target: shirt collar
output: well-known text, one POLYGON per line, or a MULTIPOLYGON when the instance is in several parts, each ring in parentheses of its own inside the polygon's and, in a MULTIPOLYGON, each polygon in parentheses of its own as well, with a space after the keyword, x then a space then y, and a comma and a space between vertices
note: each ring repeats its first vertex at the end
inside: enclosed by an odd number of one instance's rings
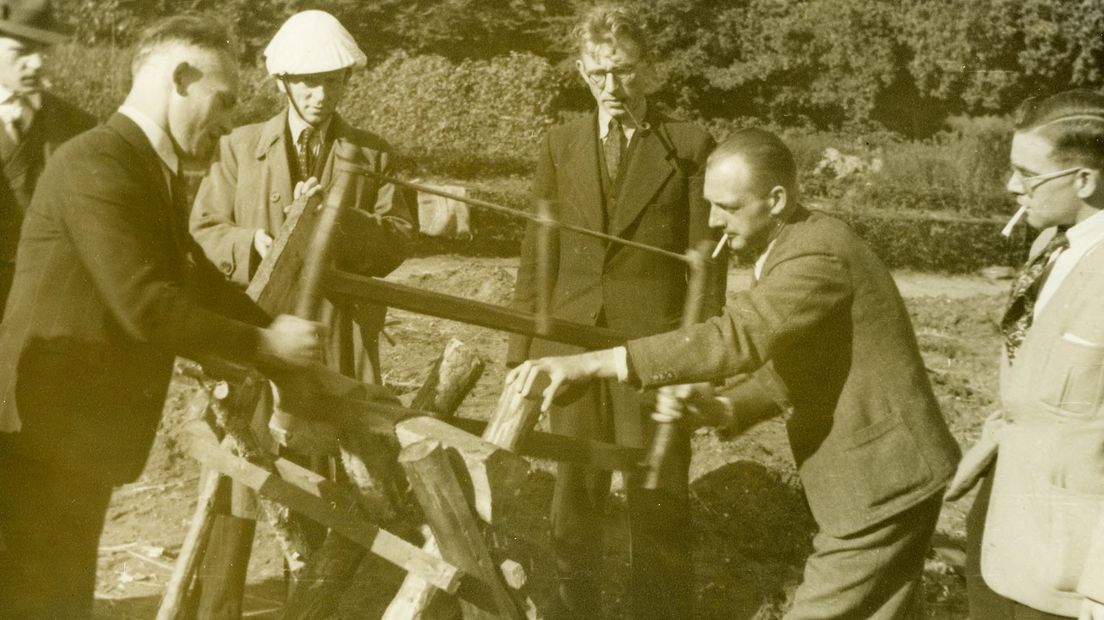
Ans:
MULTIPOLYGON (((40 92, 33 92, 22 96, 22 101, 34 111, 40 110, 42 105, 42 96, 40 92)), ((0 104, 10 104, 15 102, 16 93, 4 87, 0 87, 0 104)))
POLYGON ((158 125, 141 111, 131 106, 123 105, 117 110, 137 124, 149 141, 154 150, 173 176, 178 173, 180 161, 170 136, 158 125))
MULTIPOLYGON (((309 125, 306 121, 301 118, 297 112, 293 108, 289 106, 288 111, 288 124, 293 144, 297 144, 302 133, 309 125)), ((317 130, 316 135, 321 136, 325 136, 333 116, 331 115, 317 130)))
MULTIPOLYGON (((601 107, 599 105, 598 110, 599 139, 603 141, 608 137, 610 121, 614 118, 601 107)), ((626 138, 627 142, 631 140, 637 128, 629 126, 625 124, 621 124, 622 130, 626 138)), ((639 118, 643 119, 646 115, 647 109, 647 103, 642 104, 642 112, 639 118)))
POLYGON ((1097 213, 1068 229, 1066 233, 1071 249, 1094 246, 1104 240, 1104 211, 1097 213))

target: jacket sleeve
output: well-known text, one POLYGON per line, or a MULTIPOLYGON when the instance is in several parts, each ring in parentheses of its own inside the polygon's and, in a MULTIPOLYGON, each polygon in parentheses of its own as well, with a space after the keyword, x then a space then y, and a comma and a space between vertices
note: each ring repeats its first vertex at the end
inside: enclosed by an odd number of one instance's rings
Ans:
POLYGON ((127 162, 98 156, 91 162, 75 162, 75 177, 85 181, 72 184, 73 190, 60 205, 58 216, 79 260, 90 276, 91 282, 120 327, 129 337, 174 353, 190 356, 217 355, 246 362, 251 361, 259 343, 260 332, 257 327, 228 318, 201 305, 183 287, 186 270, 200 267, 180 264, 168 236, 170 211, 165 205, 150 205, 151 196, 158 196, 158 190, 127 167, 127 162))
POLYGON ((191 233, 202 248, 204 253, 223 275, 242 287, 249 285, 251 261, 259 259, 253 249, 253 241, 256 229, 239 226, 236 222, 234 212, 236 190, 238 179, 238 166, 229 135, 221 138, 218 156, 212 163, 209 172, 201 183, 191 212, 189 226, 191 233))
MULTIPOLYGON (((528 314, 535 314, 538 299, 537 280, 538 261, 537 250, 540 225, 529 220, 526 226, 522 243, 513 299, 511 306, 514 310, 528 314)), ((554 212, 557 207, 557 198, 555 168, 551 150, 551 135, 546 133, 537 156, 537 168, 532 193, 533 201, 532 212, 537 213, 537 201, 545 200, 550 202, 554 212)), ((528 359, 533 337, 513 333, 509 339, 506 364, 512 367, 528 359)), ((559 263, 559 234, 554 229, 549 236, 549 255, 546 259, 552 269, 550 287, 553 287, 557 275, 555 270, 559 263)))
MULTIPOLYGON (((409 256, 415 233, 413 209, 406 194, 390 183, 381 183, 376 179, 365 175, 357 178, 355 193, 357 202, 354 208, 346 211, 338 229, 335 243, 337 258, 342 269, 367 276, 385 276, 397 267, 409 256)), ((393 160, 389 153, 372 151, 370 157, 374 171, 389 176, 394 174, 393 160)))
POLYGON ((847 266, 836 256, 820 253, 805 253, 792 256, 777 263, 756 287, 735 297, 723 315, 684 329, 631 341, 627 345, 630 365, 643 387, 650 388, 671 384, 707 381, 755 371, 768 362, 777 351, 796 346, 815 332, 823 319, 851 298, 852 291, 847 266))

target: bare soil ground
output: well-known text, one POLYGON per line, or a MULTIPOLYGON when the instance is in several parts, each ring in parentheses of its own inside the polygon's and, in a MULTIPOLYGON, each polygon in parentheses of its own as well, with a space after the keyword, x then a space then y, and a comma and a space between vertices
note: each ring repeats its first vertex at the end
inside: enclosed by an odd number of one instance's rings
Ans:
MULTIPOLYGON (((692 488, 699 618, 778 618, 788 607, 815 527, 802 499, 781 421, 767 422, 734 441, 724 443, 704 429, 695 435, 692 488)), ((178 433, 182 412, 180 392, 171 391, 162 428, 142 479, 116 491, 101 544, 96 618, 152 618, 193 511, 199 467, 186 453, 178 433)), ((997 319, 1009 283, 980 277, 901 273, 896 276, 912 313, 927 367, 953 433, 965 447, 977 436, 981 420, 992 408, 996 385, 997 319)), ((458 338, 484 353, 488 369, 459 414, 484 419, 501 393, 505 334, 443 320, 392 310, 388 332, 395 344, 383 344, 385 380, 399 395, 418 387, 429 365, 450 338, 458 338)), ((534 598, 540 606, 551 594, 546 512, 551 498, 552 465, 537 461, 509 519, 495 530, 511 556, 527 568, 534 598)), ((438 256, 409 260, 392 277, 399 282, 483 301, 502 304, 511 293, 515 260, 438 256)), ((928 608, 935 619, 966 618, 964 579, 960 569, 964 514, 973 498, 945 507, 926 572, 928 608)), ((246 608, 248 617, 276 618, 284 592, 280 554, 271 531, 260 527, 252 560, 246 608)), ((628 560, 622 498, 615 481, 606 546, 605 618, 621 618, 628 560)), ((339 618, 378 618, 403 576, 397 569, 374 563, 363 567, 357 584, 342 601, 339 618)), ((731 272, 730 292, 747 286, 747 272, 731 272)))

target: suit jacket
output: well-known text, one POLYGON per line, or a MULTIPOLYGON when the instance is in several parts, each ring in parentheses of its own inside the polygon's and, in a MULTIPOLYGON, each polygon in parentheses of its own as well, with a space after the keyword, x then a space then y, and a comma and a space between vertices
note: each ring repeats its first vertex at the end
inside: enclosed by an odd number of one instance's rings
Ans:
MULTIPOLYGON (((286 109, 265 122, 239 127, 221 141, 219 154, 199 189, 190 218, 190 229, 212 262, 231 280, 241 286, 247 285, 260 260, 252 245, 255 231, 261 229, 276 237, 285 220, 284 208, 292 203, 293 178, 289 147, 286 109)), ((335 245, 335 254, 340 268, 368 276, 386 276, 407 257, 414 231, 412 210, 401 191, 370 176, 358 176, 350 189, 356 208, 346 211, 335 245)), ((326 308, 333 335, 328 359, 339 360, 362 350, 369 359, 362 361, 359 376, 366 381, 379 383, 376 338, 383 325, 386 307, 358 303, 326 308), (360 330, 359 342, 342 341, 338 335, 351 333, 338 325, 354 319, 360 330)), ((356 147, 371 170, 392 175, 392 148, 375 134, 353 128, 337 115, 332 119, 326 144, 332 146, 324 150, 320 181, 324 190, 332 187, 335 155, 345 143, 356 147)))
MULTIPOLYGON (((676 121, 650 109, 646 118, 651 127, 638 129, 623 160, 619 196, 606 187, 598 137, 597 112, 550 129, 541 145, 533 191, 535 199, 551 201, 556 220, 680 253, 701 239, 715 238, 708 226, 709 205, 702 198, 703 166, 715 143, 708 134, 693 124, 676 121)), ((687 277, 685 265, 679 261, 570 232, 553 232, 549 246, 552 279, 551 312, 553 317, 590 325, 603 324, 631 335, 653 334, 678 327, 683 311, 687 277)), ((537 304, 537 225, 529 225, 522 247, 513 307, 532 314, 537 304)), ((516 364, 530 358, 579 352, 577 347, 515 335, 510 340, 507 363, 516 364)), ((636 445, 642 441, 638 407, 635 402, 619 408, 615 421, 617 440, 636 445)), ((718 268, 710 288, 704 312, 714 315, 723 306, 725 269, 718 268)))
MULTIPOLYGON (((1104 244, 1086 254, 1061 284, 1033 322, 1012 364, 1002 355, 1000 388, 1004 423, 996 435, 999 449, 982 547, 982 572, 987 584, 997 593, 1035 608, 1060 615, 1077 617, 1081 597, 1104 600, 1104 317, 1100 305, 1100 294, 1104 289, 1104 244)), ((1032 256, 1040 252, 1054 232, 1043 232, 1034 246, 1032 256)))
POLYGON ((940 490, 953 473, 960 449, 948 430, 930 386, 908 314, 891 275, 874 253, 841 221, 796 207, 774 243, 756 286, 732 299, 723 316, 684 330, 629 342, 629 362, 645 387, 715 379, 754 371, 770 363, 789 400, 788 435, 810 507, 822 530, 833 536, 847 536, 909 509, 940 490))
POLYGON ((21 419, 23 430, 10 439, 12 449, 57 469, 80 469, 111 483, 130 481, 139 475, 153 440, 175 356, 217 355, 247 361, 256 349, 260 325, 269 319, 209 262, 187 232, 183 205, 174 207, 158 156, 141 130, 127 117, 116 113, 107 123, 66 143, 50 158, 26 216, 18 251, 16 273, 8 311, 0 327, 0 420, 21 419))

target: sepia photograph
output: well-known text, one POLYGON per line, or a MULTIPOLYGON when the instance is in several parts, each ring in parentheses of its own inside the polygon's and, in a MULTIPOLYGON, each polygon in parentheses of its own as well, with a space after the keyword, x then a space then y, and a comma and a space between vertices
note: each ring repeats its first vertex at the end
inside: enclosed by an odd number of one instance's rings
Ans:
POLYGON ((1104 620, 1104 3, 1071 0, 0 0, 0 620, 1104 620))

